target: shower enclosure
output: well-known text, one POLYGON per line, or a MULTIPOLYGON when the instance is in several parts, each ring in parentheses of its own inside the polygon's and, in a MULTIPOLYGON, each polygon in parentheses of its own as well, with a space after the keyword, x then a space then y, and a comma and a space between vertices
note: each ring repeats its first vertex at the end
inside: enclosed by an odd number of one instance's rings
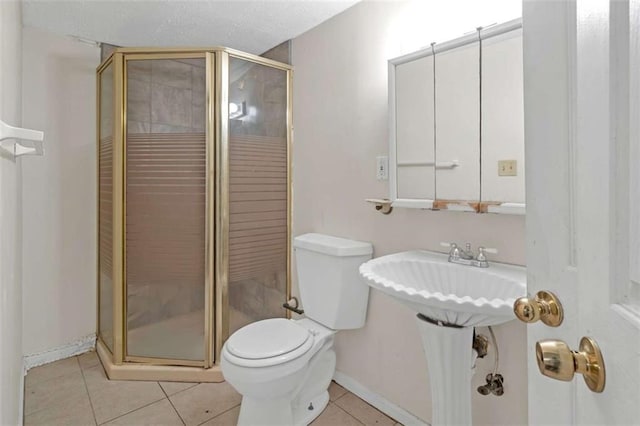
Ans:
POLYGON ((250 322, 272 317, 286 317, 288 312, 281 306, 290 296, 290 215, 291 66, 226 48, 196 49, 122 49, 117 50, 97 68, 98 112, 98 353, 110 379, 221 381, 218 365, 220 350, 229 334, 250 322))

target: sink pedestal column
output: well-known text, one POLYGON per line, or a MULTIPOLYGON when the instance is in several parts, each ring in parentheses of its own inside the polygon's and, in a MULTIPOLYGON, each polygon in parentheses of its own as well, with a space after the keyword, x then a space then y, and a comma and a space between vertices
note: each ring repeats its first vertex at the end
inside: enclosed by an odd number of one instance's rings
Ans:
POLYGON ((474 372, 472 368, 475 361, 475 354, 472 349, 473 327, 456 328, 431 324, 421 319, 417 319, 419 329, 422 337, 423 345, 427 360, 432 399, 432 426, 472 426, 471 395, 471 379, 474 372))

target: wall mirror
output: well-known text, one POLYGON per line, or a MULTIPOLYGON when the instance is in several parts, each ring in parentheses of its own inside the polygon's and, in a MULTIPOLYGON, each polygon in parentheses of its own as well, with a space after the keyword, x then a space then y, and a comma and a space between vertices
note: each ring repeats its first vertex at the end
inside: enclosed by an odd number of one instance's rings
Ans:
POLYGON ((390 159, 390 197, 393 206, 400 207, 492 213, 525 214, 524 121, 522 45, 522 22, 518 19, 499 25, 495 25, 444 43, 433 44, 429 47, 389 61, 390 159))

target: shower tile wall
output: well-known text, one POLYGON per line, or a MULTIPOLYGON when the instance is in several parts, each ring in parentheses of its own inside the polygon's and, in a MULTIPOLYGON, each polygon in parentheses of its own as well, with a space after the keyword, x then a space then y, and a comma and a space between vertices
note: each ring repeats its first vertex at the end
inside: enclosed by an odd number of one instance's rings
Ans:
POLYGON ((286 138, 286 115, 287 111, 286 102, 286 81, 284 71, 239 60, 231 60, 231 76, 236 78, 230 85, 230 92, 229 96, 230 102, 240 103, 245 100, 247 107, 247 116, 236 120, 230 120, 230 136, 248 135, 286 138))
POLYGON ((265 58, 270 59, 287 64, 291 64, 290 56, 291 46, 291 42, 292 41, 288 40, 259 55, 265 58))
POLYGON ((101 56, 101 62, 102 62, 108 58, 119 46, 117 46, 109 44, 102 42, 101 44, 100 42, 101 56))
POLYGON ((129 96, 127 109, 128 133, 188 133, 205 131, 205 65, 202 59, 128 61, 128 92, 129 96))

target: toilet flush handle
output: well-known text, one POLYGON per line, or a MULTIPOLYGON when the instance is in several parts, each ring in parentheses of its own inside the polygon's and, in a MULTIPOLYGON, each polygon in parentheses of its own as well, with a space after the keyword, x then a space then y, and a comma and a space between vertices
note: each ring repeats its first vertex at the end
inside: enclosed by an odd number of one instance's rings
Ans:
POLYGON ((296 297, 292 297, 291 299, 282 305, 285 309, 292 311, 300 315, 304 314, 304 310, 303 309, 299 309, 299 302, 297 298, 296 297))

